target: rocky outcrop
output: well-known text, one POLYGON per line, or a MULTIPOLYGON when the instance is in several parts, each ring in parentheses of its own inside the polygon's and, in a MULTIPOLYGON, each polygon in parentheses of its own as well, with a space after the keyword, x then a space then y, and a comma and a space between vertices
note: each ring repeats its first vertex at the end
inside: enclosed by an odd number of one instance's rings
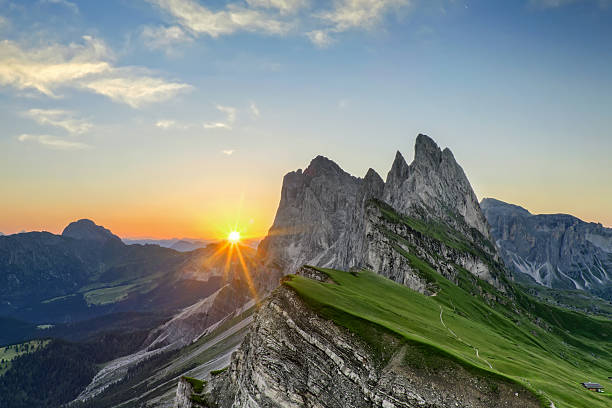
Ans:
POLYGON ((193 387, 190 382, 183 377, 181 377, 178 383, 176 395, 176 408, 192 408, 193 404, 191 398, 194 392, 193 387))
MULTIPOLYGON (((494 263, 499 260, 497 252, 490 240, 489 228, 466 176, 449 149, 442 150, 426 135, 417 135, 414 160, 409 166, 398 151, 385 181, 371 168, 363 179, 351 176, 329 159, 319 156, 312 161, 306 170, 291 172, 284 177, 280 203, 273 226, 259 247, 258 254, 264 261, 264 272, 258 280, 265 290, 273 289, 281 276, 294 272, 302 265, 306 264, 347 270, 353 268, 368 268, 425 293, 425 284, 415 277, 405 258, 396 251, 396 246, 381 231, 381 218, 375 202, 382 202, 399 214, 428 223, 436 223, 454 231, 486 258, 454 255, 446 259, 447 263, 455 262, 479 277, 500 288, 499 280, 491 270, 488 258, 494 263)), ((444 245, 443 254, 450 254, 452 248, 444 245)))
POLYGON ((401 213, 429 220, 442 221, 457 230, 463 232, 466 237, 474 235, 468 230, 473 227, 486 238, 490 239, 489 227, 480 209, 477 198, 463 170, 456 161, 450 149, 441 150, 433 140, 425 135, 419 134, 416 139, 414 160, 408 167, 399 151, 387 177, 384 193, 384 201, 401 213))
POLYGON ((175 408, 189 408, 208 407, 203 401, 201 395, 203 386, 206 382, 194 378, 182 376, 179 380, 175 400, 176 404, 175 408))
POLYGON ((291 289, 282 286, 260 307, 250 332, 240 348, 235 354, 228 369, 209 383, 207 397, 209 406, 221 408, 292 407, 406 407, 454 408, 459 406, 476 408, 503 407, 539 407, 539 401, 534 396, 517 385, 480 376, 468 371, 457 363, 450 360, 434 373, 408 365, 404 357, 411 346, 390 334, 380 331, 380 342, 386 346, 377 348, 387 355, 382 356, 363 340, 341 327, 316 315, 291 289))
POLYGON ((279 207, 273 224, 267 236, 258 247, 258 254, 264 260, 265 268, 271 280, 267 283, 268 288, 275 288, 280 276, 294 272, 304 263, 332 266, 344 265, 350 247, 355 240, 351 233, 359 229, 358 224, 362 220, 359 198, 362 202, 367 197, 381 194, 381 178, 371 169, 365 179, 359 179, 345 172, 334 162, 322 156, 317 156, 304 171, 300 170, 289 173, 284 177, 279 207))
POLYGON ((384 211, 394 211, 389 207, 385 207, 385 203, 375 202, 369 202, 366 208, 366 238, 367 246, 362 254, 359 264, 364 268, 373 271, 394 281, 407 286, 423 294, 432 295, 437 291, 436 287, 431 285, 431 278, 423 275, 422 271, 414 265, 406 254, 415 252, 419 259, 426 260, 429 265, 433 266, 436 272, 453 282, 458 283, 457 265, 469 271, 476 277, 488 282, 503 292, 506 292, 503 267, 488 252, 478 251, 479 247, 475 246, 471 247, 467 250, 461 246, 455 245, 454 236, 443 236, 441 231, 437 237, 418 230, 409 223, 401 222, 384 215, 384 211))
POLYGON ((587 223, 573 216, 564 214, 548 214, 534 215, 521 207, 490 198, 482 199, 481 207, 491 226, 491 231, 503 259, 507 266, 516 273, 528 275, 536 282, 547 287, 567 289, 584 289, 612 299, 612 255, 612 230, 595 223, 587 223))

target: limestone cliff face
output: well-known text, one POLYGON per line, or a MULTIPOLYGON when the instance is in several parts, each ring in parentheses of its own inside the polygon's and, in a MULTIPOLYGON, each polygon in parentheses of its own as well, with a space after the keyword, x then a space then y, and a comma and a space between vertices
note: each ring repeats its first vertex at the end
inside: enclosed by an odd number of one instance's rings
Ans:
POLYGON ((482 201, 481 206, 492 228, 492 232, 504 261, 508 267, 519 273, 526 274, 538 283, 548 287, 570 289, 585 289, 612 300, 612 229, 606 228, 600 224, 588 223, 570 215, 562 214, 549 214, 535 215, 521 207, 488 198, 482 201))
POLYGON ((441 150, 433 140, 427 136, 419 134, 416 140, 414 161, 408 166, 399 152, 388 175, 384 192, 384 201, 401 213, 424 218, 442 221, 457 230, 465 232, 466 236, 470 237, 469 228, 474 228, 487 239, 491 238, 487 222, 480 209, 479 203, 463 170, 456 161, 450 149, 441 150))
POLYGON ((364 179, 356 178, 343 171, 337 164, 322 156, 317 156, 303 172, 299 170, 289 173, 284 177, 279 207, 273 224, 267 236, 259 246, 258 253, 265 261, 266 269, 277 273, 268 273, 271 277, 270 288, 276 287, 280 276, 294 272, 305 263, 327 266, 343 266, 351 263, 350 257, 361 245, 355 238, 361 235, 363 228, 363 205, 367 199, 381 196, 384 183, 375 171, 370 169, 364 179))
MULTIPOLYGON (((495 263, 499 259, 496 249, 490 242, 489 228, 468 179, 448 148, 443 151, 428 136, 419 135, 416 140, 414 161, 409 166, 398 151, 385 181, 371 168, 363 179, 351 176, 330 160, 320 156, 314 159, 304 172, 300 170, 288 174, 284 177, 280 203, 274 223, 266 239, 262 241, 258 251, 264 261, 266 274, 262 274, 268 281, 263 285, 270 289, 276 287, 279 277, 294 272, 304 264, 343 269, 368 268, 422 292, 426 292, 424 284, 413 273, 406 260, 384 234, 381 228, 382 218, 375 202, 383 202, 398 213, 430 223, 434 222, 456 231, 495 263)), ((499 280, 490 269, 488 264, 466 254, 460 255, 445 245, 441 253, 451 255, 444 259, 446 263, 454 262, 500 288, 499 280)), ((414 238, 414 231, 403 231, 414 241, 421 241, 419 237, 414 238)))
POLYGON ((429 283, 400 251, 416 252, 419 258, 425 260, 434 267, 437 273, 456 283, 458 279, 456 265, 470 271, 473 275, 490 283, 503 292, 507 291, 502 278, 504 268, 491 256, 483 251, 479 253, 463 250, 422 233, 401 222, 394 222, 383 216, 384 207, 381 208, 380 204, 370 203, 366 208, 365 250, 359 259, 359 265, 424 294, 431 295, 437 291, 429 283))
MULTIPOLYGON (((260 308, 248 336, 235 354, 228 369, 210 382, 207 389, 209 406, 221 408, 294 407, 386 407, 427 407, 431 408, 470 407, 474 408, 507 407, 540 407, 536 398, 516 385, 501 383, 491 386, 491 380, 470 373, 457 364, 450 361, 439 371, 433 374, 406 365, 404 357, 408 347, 389 334, 381 334, 381 343, 389 344, 390 355, 382 359, 370 346, 355 335, 312 312, 291 289, 281 286, 260 308)), ((318 273, 310 270, 309 275, 318 273)))
POLYGON ((194 392, 192 385, 184 378, 180 378, 178 383, 176 395, 176 408, 193 408, 193 403, 191 397, 194 392))

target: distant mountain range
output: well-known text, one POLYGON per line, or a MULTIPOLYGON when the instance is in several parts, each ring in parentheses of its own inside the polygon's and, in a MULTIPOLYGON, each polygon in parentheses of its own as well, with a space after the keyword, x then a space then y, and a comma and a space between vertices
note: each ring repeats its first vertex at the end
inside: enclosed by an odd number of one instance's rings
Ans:
POLYGON ((491 227, 491 233, 507 266, 521 278, 528 277, 531 281, 550 288, 567 289, 578 289, 587 291, 612 301, 612 230, 596 223, 587 223, 571 215, 563 214, 533 214, 521 207, 490 198, 484 198, 481 203, 481 207, 491 227))
MULTIPOLYGON (((68 225, 60 236, 46 232, 30 232, 0 237, 0 316, 8 316, 37 323, 59 323, 85 319, 110 313, 133 311, 157 311, 170 312, 192 304, 218 290, 228 281, 241 276, 241 267, 237 259, 226 265, 226 259, 222 256, 211 259, 222 244, 213 244, 186 253, 154 245, 126 245, 108 229, 97 225, 92 220, 79 220, 68 225)), ((254 249, 244 246, 243 254, 249 261, 254 254, 254 249)))
POLYGON ((206 247, 208 245, 215 242, 219 242, 219 240, 209 240, 189 239, 185 238, 181 239, 177 238, 169 239, 142 239, 122 238, 123 242, 129 245, 155 245, 166 248, 170 248, 180 252, 187 252, 206 247))
MULTIPOLYGON (((145 238, 141 239, 135 238, 123 238, 122 241, 129 245, 156 245, 162 247, 173 249, 180 252, 187 252, 203 248, 211 244, 220 242, 220 239, 199 239, 183 238, 161 239, 145 238)), ((252 248, 256 248, 261 240, 261 238, 247 238, 241 240, 241 244, 252 248)))

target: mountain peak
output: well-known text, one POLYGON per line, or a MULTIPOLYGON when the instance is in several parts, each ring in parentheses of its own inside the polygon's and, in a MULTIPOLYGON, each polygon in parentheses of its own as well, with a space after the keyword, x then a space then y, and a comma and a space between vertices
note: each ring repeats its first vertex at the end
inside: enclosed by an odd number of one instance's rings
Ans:
MULTIPOLYGON (((415 144, 415 152, 414 161, 418 163, 427 163, 436 164, 440 162, 442 155, 442 151, 433 139, 426 135, 422 134, 418 134, 415 144)), ((447 150, 450 154, 450 150, 446 149, 447 150)))
POLYGON ((374 169, 370 168, 369 168, 364 178, 364 181, 368 182, 368 181, 372 180, 376 182, 382 182, 384 185, 384 182, 381 177, 374 169))
POLYGON ((485 213, 485 216, 488 211, 502 212, 506 215, 525 216, 532 215, 528 210, 520 206, 508 203, 492 198, 483 198, 480 203, 480 206, 485 213))
POLYGON ((109 230, 101 226, 97 225, 90 219, 81 219, 71 223, 62 231, 62 236, 76 239, 96 241, 102 243, 103 243, 111 239, 120 241, 120 238, 115 235, 109 230))
POLYGON ((391 182, 394 183, 399 181, 401 183, 404 179, 408 178, 409 171, 409 167, 403 156, 400 151, 397 151, 391 168, 387 176, 387 183, 391 182))
POLYGON ((318 155, 311 161, 309 165, 304 171, 304 175, 316 176, 322 173, 343 173, 343 171, 338 164, 324 156, 318 155))

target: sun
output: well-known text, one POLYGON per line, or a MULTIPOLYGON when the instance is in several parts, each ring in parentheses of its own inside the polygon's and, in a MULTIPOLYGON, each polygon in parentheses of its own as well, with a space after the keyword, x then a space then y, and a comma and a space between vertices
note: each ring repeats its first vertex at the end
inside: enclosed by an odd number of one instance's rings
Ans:
POLYGON ((238 243, 240 240, 240 232, 236 231, 231 231, 228 236, 228 241, 234 244, 238 243))

